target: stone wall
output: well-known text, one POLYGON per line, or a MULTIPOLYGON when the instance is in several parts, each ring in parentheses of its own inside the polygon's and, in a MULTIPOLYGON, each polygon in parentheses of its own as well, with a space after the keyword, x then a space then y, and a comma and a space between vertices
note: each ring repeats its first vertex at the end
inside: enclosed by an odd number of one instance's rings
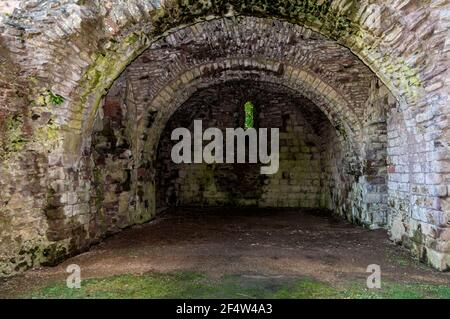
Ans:
POLYGON ((346 145, 343 133, 328 125, 319 126, 320 132, 320 149, 321 165, 322 195, 324 206, 337 214, 345 217, 349 220, 355 222, 359 220, 353 217, 353 207, 359 207, 359 198, 352 198, 352 186, 357 183, 358 178, 361 174, 358 169, 355 171, 352 163, 356 163, 352 153, 346 145), (353 199, 355 202, 351 205, 353 199))
POLYGON ((3 0, 0 4, 0 13, 7 15, 11 15, 15 9, 19 7, 20 5, 20 1, 18 0, 3 0))
POLYGON ((428 263, 441 270, 448 269, 450 262, 449 216, 450 208, 448 185, 450 180, 448 118, 448 2, 435 0, 425 3, 414 1, 329 1, 283 0, 270 7, 264 1, 230 0, 196 1, 186 6, 168 0, 163 8, 158 1, 140 0, 77 1, 73 0, 19 1, 19 9, 2 16, 0 24, 0 184, 0 273, 5 276, 43 263, 54 262, 84 249, 99 238, 128 224, 149 220, 155 213, 155 150, 159 137, 171 115, 198 89, 233 80, 252 80, 284 85, 304 95, 324 113, 337 132, 338 140, 349 145, 339 156, 349 159, 347 171, 361 173, 357 181, 337 178, 345 169, 337 170, 330 164, 326 170, 335 180, 329 184, 330 208, 345 207, 346 217, 372 227, 387 227, 395 241, 403 243, 428 263), (100 110, 103 98, 126 68, 126 104, 120 104, 125 113, 124 133, 129 145, 119 142, 118 149, 103 149, 102 144, 108 137, 100 110), (108 227, 102 227, 102 219, 95 220, 98 208, 112 213, 127 202, 134 213, 127 217, 105 216, 108 227), (92 184, 100 184, 112 176, 106 194, 94 194, 92 184), (131 191, 127 189, 128 173, 114 175, 119 167, 127 171, 131 166, 131 191), (95 165, 103 166, 100 181, 94 182, 95 165), (130 158, 117 161, 118 151, 131 152, 130 158), (347 200, 346 192, 341 185, 353 185, 347 200), (97 230, 89 231, 89 223, 97 230), (382 133, 388 131, 386 142, 382 133), (384 191, 387 178, 387 198, 384 191))

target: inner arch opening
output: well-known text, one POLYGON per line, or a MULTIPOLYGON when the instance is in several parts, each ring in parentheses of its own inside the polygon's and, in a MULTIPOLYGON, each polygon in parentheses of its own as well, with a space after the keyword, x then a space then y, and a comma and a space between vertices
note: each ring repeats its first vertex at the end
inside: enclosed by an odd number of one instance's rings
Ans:
MULTIPOLYGON (((157 211, 164 208, 181 206, 218 207, 245 207, 312 208, 333 210, 342 214, 351 207, 352 193, 352 185, 358 181, 360 173, 350 168, 360 165, 358 158, 351 152, 345 134, 336 130, 322 111, 302 94, 282 85, 260 81, 244 80, 233 80, 198 90, 173 114, 161 135, 156 160, 156 180, 155 184, 157 211), (202 120, 203 130, 216 127, 223 132, 228 128, 238 128, 246 125, 245 120, 250 102, 252 107, 252 125, 256 128, 279 129, 279 168, 277 173, 272 175, 261 174, 261 163, 252 164, 247 160, 245 164, 215 163, 189 163, 175 164, 171 158, 172 147, 178 142, 171 140, 173 130, 180 128, 190 129, 192 139, 194 135, 194 120, 202 120)), ((204 140, 203 147, 209 143, 204 140)), ((247 155, 250 147, 247 143, 247 155)))

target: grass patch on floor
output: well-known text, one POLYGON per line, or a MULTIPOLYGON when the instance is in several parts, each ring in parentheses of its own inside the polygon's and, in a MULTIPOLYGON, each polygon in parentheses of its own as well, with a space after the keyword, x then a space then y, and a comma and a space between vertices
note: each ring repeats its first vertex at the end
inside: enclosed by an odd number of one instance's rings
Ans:
POLYGON ((239 298, 248 299, 257 298, 265 299, 269 298, 280 299, 376 299, 384 298, 403 299, 420 299, 435 298, 450 299, 450 287, 441 285, 385 283, 380 290, 370 290, 364 287, 364 283, 347 283, 338 288, 311 278, 295 278, 234 275, 236 276, 225 276, 218 280, 211 279, 201 274, 181 272, 181 273, 134 275, 124 275, 98 279, 83 280, 81 289, 68 289, 64 283, 55 283, 24 297, 31 298, 69 299, 74 298, 128 299, 141 298, 181 298, 186 299, 219 298, 239 298))
POLYGON ((382 287, 382 289, 371 289, 363 288, 352 285, 344 292, 345 297, 349 299, 450 299, 450 286, 446 285, 416 284, 385 283, 382 287))

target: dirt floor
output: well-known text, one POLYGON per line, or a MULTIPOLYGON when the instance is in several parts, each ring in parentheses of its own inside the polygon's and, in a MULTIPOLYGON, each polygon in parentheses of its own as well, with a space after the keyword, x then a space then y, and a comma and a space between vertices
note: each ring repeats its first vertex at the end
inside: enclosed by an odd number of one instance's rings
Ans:
POLYGON ((413 260, 404 249, 391 243, 385 230, 371 231, 332 217, 326 212, 302 209, 280 210, 250 209, 178 209, 167 210, 149 224, 128 229, 108 239, 88 252, 68 260, 57 267, 32 270, 0 283, 0 297, 11 297, 24 296, 30 291, 44 287, 50 283, 64 281, 67 276, 66 267, 71 264, 80 265, 83 278, 101 278, 125 274, 167 273, 181 271, 190 271, 207 275, 212 278, 219 278, 225 275, 238 275, 250 278, 284 278, 305 276, 335 285, 350 280, 365 285, 368 265, 377 264, 381 266, 382 279, 397 283, 420 283, 450 285, 450 274, 438 272, 413 260))

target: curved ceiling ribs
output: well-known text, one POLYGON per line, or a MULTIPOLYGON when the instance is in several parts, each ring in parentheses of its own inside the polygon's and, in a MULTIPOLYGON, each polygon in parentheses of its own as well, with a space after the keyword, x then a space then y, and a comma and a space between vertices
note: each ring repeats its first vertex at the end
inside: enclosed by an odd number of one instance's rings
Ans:
MULTIPOLYGON (((282 84, 303 94, 316 104, 327 116, 336 128, 344 129, 352 138, 355 152, 359 152, 363 121, 363 117, 367 112, 365 104, 369 97, 368 92, 374 75, 351 52, 337 44, 307 29, 284 22, 274 21, 259 18, 241 17, 238 22, 222 19, 198 24, 180 30, 158 41, 139 57, 136 66, 133 62, 127 69, 127 77, 131 87, 144 92, 135 103, 141 123, 138 135, 142 135, 148 125, 145 113, 149 110, 159 112, 156 119, 152 118, 155 123, 165 123, 184 100, 199 87, 236 78, 233 73, 247 74, 258 80, 282 84)), ((165 125, 162 124, 148 135, 157 137, 165 125)))

